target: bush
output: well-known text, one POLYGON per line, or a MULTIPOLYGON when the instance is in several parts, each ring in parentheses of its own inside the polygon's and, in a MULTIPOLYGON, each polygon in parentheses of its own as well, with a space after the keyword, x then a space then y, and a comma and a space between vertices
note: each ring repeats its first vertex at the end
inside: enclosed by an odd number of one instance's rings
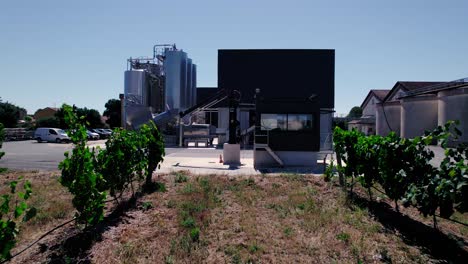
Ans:
POLYGON ((32 206, 28 211, 28 206, 26 202, 30 197, 32 193, 31 185, 29 181, 24 181, 23 188, 24 192, 17 192, 18 181, 13 181, 9 183, 10 190, 10 194, 5 194, 0 197, 4 200, 0 203, 0 261, 11 259, 11 249, 16 245, 16 237, 19 232, 18 226, 17 226, 20 221, 24 222, 28 221, 36 215, 36 209, 32 206))
POLYGON ((455 149, 447 149, 447 141, 458 136, 461 132, 455 128, 456 122, 450 121, 445 125, 437 128, 431 132, 426 132, 424 136, 411 139, 404 139, 397 136, 393 133, 385 137, 377 136, 366 136, 357 131, 345 131, 336 127, 334 133, 335 149, 338 160, 343 160, 346 164, 344 171, 346 176, 351 178, 351 184, 345 186, 353 188, 355 178, 367 189, 371 198, 371 187, 378 182, 384 189, 387 196, 395 202, 396 209, 398 210, 398 201, 402 200, 405 206, 414 206, 425 216, 430 215, 435 216, 438 208, 442 217, 449 218, 455 210, 462 213, 467 211, 468 205, 468 148, 467 144, 461 144, 455 149), (439 140, 445 151, 445 157, 439 167, 432 166, 430 162, 435 155, 427 146, 435 140, 439 140))

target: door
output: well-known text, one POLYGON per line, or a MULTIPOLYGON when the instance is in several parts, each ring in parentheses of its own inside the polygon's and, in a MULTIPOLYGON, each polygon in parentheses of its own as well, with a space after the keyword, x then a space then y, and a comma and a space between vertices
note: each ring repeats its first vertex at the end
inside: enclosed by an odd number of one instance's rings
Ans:
POLYGON ((58 135, 58 133, 53 129, 49 129, 48 132, 48 136, 47 141, 49 141, 53 142, 57 139, 58 135))

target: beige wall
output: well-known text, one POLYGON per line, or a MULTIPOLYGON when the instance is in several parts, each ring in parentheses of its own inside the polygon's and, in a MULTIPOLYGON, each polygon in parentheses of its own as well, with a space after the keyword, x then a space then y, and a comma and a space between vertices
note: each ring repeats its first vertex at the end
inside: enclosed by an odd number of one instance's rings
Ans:
POLYGON ((363 109, 363 116, 374 116, 375 118, 376 112, 376 104, 380 102, 380 100, 374 96, 371 96, 368 103, 367 104, 363 109))
POLYGON ((437 97, 434 95, 426 95, 422 96, 401 99, 401 137, 408 138, 413 138, 418 136, 422 136, 426 130, 431 131, 437 127, 438 115, 438 106, 437 97))
POLYGON ((460 122, 458 128, 461 130, 462 134, 458 141, 461 142, 468 142, 468 87, 466 88, 461 88, 454 90, 444 91, 438 92, 438 124, 443 125, 450 120, 459 120, 460 122))
POLYGON ((396 102, 381 104, 377 104, 376 119, 376 134, 379 135, 384 136, 388 135, 392 130, 398 135, 400 135, 401 111, 401 106, 398 100, 396 102))

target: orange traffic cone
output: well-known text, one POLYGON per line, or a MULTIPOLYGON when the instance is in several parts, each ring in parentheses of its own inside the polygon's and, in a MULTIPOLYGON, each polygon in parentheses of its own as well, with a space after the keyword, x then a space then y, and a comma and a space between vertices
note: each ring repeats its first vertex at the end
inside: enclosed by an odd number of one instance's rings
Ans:
POLYGON ((219 163, 224 163, 223 159, 221 154, 220 153, 219 159, 219 163))

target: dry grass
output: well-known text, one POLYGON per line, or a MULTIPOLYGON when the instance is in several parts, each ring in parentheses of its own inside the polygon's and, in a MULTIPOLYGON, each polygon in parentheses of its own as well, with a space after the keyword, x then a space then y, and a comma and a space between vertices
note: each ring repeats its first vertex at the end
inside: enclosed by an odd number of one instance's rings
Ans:
MULTIPOLYGON (((272 176, 234 177, 219 175, 197 176, 179 172, 167 175, 159 175, 157 180, 166 183, 167 192, 150 194, 139 199, 137 208, 127 212, 118 225, 110 227, 94 245, 88 254, 93 263, 379 263, 389 261, 393 263, 419 263, 438 262, 434 258, 413 244, 409 244, 397 231, 389 229, 375 219, 367 209, 349 203, 339 188, 323 181, 320 177, 290 174, 272 176)), ((36 197, 32 200, 44 215, 34 220, 33 225, 23 228, 20 240, 21 245, 39 235, 54 225, 72 217, 73 213, 69 196, 56 180, 57 175, 52 173, 33 172, 25 176, 32 181, 36 197)), ((467 228, 441 220, 439 224, 445 233, 452 233, 466 240, 467 228)), ((36 248, 19 262, 45 261, 36 248)), ((429 224, 431 219, 423 219, 413 209, 402 209, 412 217, 429 224)), ((468 221, 466 214, 455 216, 462 221, 468 221)), ((9 178, 17 177, 19 173, 9 173, 9 178)), ((59 238, 60 233, 53 238, 59 238)))
MULTIPOLYGON (((33 192, 28 202, 29 206, 34 206, 37 210, 37 215, 27 223, 20 223, 20 232, 17 245, 13 252, 14 253, 25 247, 45 233, 56 226, 72 218, 74 214, 74 209, 71 200, 71 196, 68 192, 58 181, 60 172, 40 171, 8 171, 0 175, 0 194, 9 190, 7 187, 8 183, 21 177, 20 183, 24 180, 30 180, 33 192)), ((15 259, 14 262, 19 263, 28 262, 24 259, 30 259, 31 254, 26 254, 15 259)), ((52 235, 44 239, 43 243, 49 241, 53 241, 56 237, 52 235)), ((37 250, 37 246, 31 250, 32 251, 37 250)), ((40 260, 32 258, 36 261, 40 260)))

